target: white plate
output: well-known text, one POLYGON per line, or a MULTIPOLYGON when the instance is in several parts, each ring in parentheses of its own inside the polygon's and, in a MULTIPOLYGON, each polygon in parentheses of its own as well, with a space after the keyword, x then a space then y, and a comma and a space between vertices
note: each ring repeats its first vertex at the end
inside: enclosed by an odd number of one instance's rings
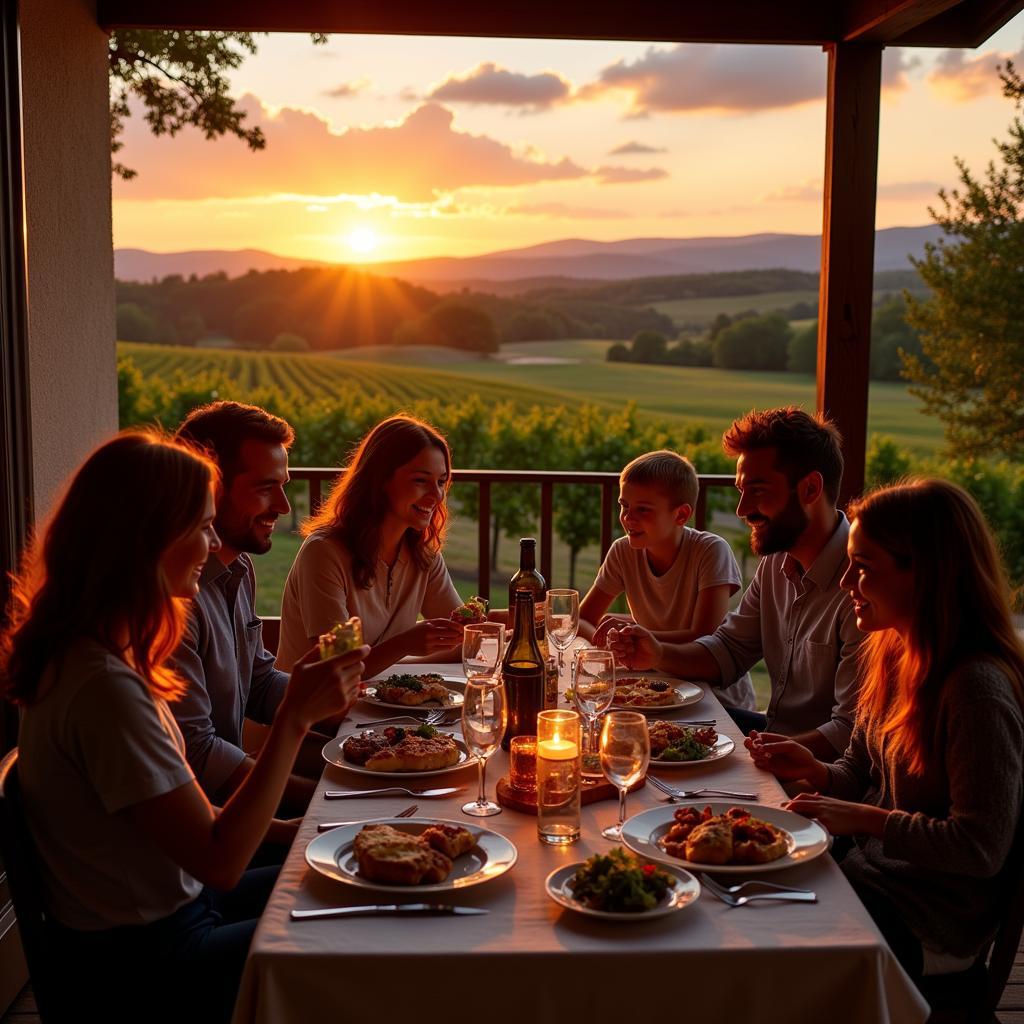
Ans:
POLYGON ((441 680, 449 692, 448 700, 443 703, 437 700, 430 700, 417 705, 410 705, 380 701, 375 696, 376 690, 375 683, 382 682, 395 675, 432 675, 438 673, 406 673, 391 671, 366 681, 366 687, 361 695, 360 699, 370 706, 381 708, 395 709, 414 714, 420 710, 427 712, 443 707, 461 707, 464 700, 465 679, 457 676, 441 675, 441 680))
POLYGON ((365 823, 348 825, 322 833, 310 841, 305 850, 306 861, 312 869, 325 876, 360 888, 399 893, 423 894, 453 891, 486 882, 506 872, 516 863, 518 852, 513 843, 498 833, 468 823, 437 818, 382 818, 374 822, 390 825, 403 832, 418 835, 431 825, 442 823, 465 827, 476 836, 476 844, 468 852, 454 860, 452 872, 444 882, 418 885, 399 886, 373 882, 360 876, 353 852, 353 841, 365 823))
POLYGON ((575 898, 569 884, 582 862, 578 862, 557 869, 547 876, 545 887, 548 896, 560 906, 587 916, 620 922, 646 921, 668 915, 693 903, 700 894, 700 885, 690 873, 673 865, 664 865, 662 869, 674 877, 674 885, 651 910, 640 912, 613 912, 594 909, 586 906, 575 898))
POLYGON ((650 765, 662 768, 690 767, 704 765, 720 760, 733 752, 735 748, 734 740, 723 734, 719 734, 716 742, 709 756, 703 759, 688 761, 666 760, 651 758, 650 765))
POLYGON ((695 682, 680 680, 672 677, 652 674, 645 672, 625 672, 621 679, 617 675, 616 686, 620 686, 625 679, 637 679, 644 678, 651 682, 660 681, 668 683, 673 687, 677 700, 671 703, 654 706, 641 706, 612 704, 612 709, 638 711, 644 713, 657 713, 674 710, 697 703, 704 698, 704 688, 695 682))
POLYGON ((829 848, 829 835, 820 824, 795 813, 778 808, 735 801, 693 801, 695 802, 661 806, 641 813, 627 820, 622 831, 624 845, 639 856, 664 863, 717 874, 759 874, 799 866, 825 853, 829 848), (709 805, 714 815, 722 814, 732 807, 744 807, 755 817, 766 821, 787 833, 789 838, 789 852, 781 858, 764 864, 744 865, 715 865, 692 862, 667 854, 658 842, 668 831, 674 820, 674 810, 687 805, 702 809, 709 805))
POLYGON ((347 760, 342 751, 342 745, 347 738, 373 727, 369 726, 355 732, 346 733, 327 742, 322 751, 322 755, 327 762, 355 773, 379 779, 399 779, 440 775, 454 771, 475 763, 476 758, 471 755, 463 741, 456 737, 455 742, 459 752, 459 761, 455 764, 443 768, 424 771, 402 771, 388 772, 369 769, 362 765, 355 764, 347 760))

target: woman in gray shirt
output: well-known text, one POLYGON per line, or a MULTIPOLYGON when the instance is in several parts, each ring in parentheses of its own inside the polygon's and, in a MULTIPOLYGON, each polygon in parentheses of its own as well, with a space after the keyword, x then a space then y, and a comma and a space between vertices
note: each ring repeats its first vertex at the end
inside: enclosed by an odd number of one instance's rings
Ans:
POLYGON ((1001 907, 1001 873, 1020 868, 1008 863, 1024 794, 1024 650, 1011 622, 1008 586, 991 534, 977 505, 963 489, 942 480, 918 480, 873 492, 850 509, 849 566, 842 582, 853 597, 858 627, 869 635, 861 649, 861 690, 855 726, 847 753, 832 765, 820 763, 801 745, 772 734, 754 735, 747 743, 756 764, 784 779, 805 779, 816 792, 799 794, 788 807, 822 822, 835 836, 851 836, 854 844, 841 865, 911 977, 967 970, 993 937, 1001 907))

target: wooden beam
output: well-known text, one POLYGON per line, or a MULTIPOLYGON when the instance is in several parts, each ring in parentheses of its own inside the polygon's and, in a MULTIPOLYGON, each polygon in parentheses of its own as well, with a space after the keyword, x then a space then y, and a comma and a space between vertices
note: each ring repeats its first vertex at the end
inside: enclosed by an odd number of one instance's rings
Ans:
POLYGON ((891 39, 890 44, 904 46, 977 48, 1024 9, 1024 0, 963 0, 959 4, 937 16, 891 39))
POLYGON ((287 5, 274 0, 98 0, 97 21, 105 28, 161 28, 223 30, 404 34, 458 36, 759 43, 819 45, 838 38, 840 5, 816 0, 789 0, 767 3, 762 0, 688 0, 682 3, 595 3, 591 0, 523 0, 515 4, 477 4, 416 0, 346 0, 305 0, 287 5))
POLYGON ((843 40, 847 42, 887 42, 914 30, 958 5, 962 0, 847 0, 844 17, 843 40))
POLYGON ((873 277, 873 263, 882 46, 875 44, 843 44, 828 47, 826 144, 817 367, 817 408, 835 421, 843 435, 846 466, 840 500, 842 504, 863 490, 866 443, 873 277))

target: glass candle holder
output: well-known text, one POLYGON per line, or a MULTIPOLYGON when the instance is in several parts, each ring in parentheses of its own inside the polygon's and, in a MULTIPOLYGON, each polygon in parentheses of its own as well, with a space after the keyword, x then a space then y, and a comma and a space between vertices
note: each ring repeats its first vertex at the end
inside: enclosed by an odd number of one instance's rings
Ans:
POLYGON ((510 784, 513 789, 522 792, 535 792, 537 783, 536 766, 537 744, 537 736, 520 736, 512 738, 510 748, 510 784))
POLYGON ((545 710, 537 715, 537 809, 538 835, 541 841, 554 845, 563 845, 575 842, 580 837, 580 717, 575 711, 561 710, 545 710))

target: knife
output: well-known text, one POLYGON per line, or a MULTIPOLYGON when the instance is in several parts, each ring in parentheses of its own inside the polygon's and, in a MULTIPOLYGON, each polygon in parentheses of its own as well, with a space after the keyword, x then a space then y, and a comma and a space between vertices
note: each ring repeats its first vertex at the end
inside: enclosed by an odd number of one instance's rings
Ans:
POLYGON ((483 915, 490 912, 485 909, 442 904, 416 903, 414 904, 394 904, 308 909, 309 910, 291 909, 291 918, 295 920, 349 916, 367 916, 401 914, 447 915, 483 915))

